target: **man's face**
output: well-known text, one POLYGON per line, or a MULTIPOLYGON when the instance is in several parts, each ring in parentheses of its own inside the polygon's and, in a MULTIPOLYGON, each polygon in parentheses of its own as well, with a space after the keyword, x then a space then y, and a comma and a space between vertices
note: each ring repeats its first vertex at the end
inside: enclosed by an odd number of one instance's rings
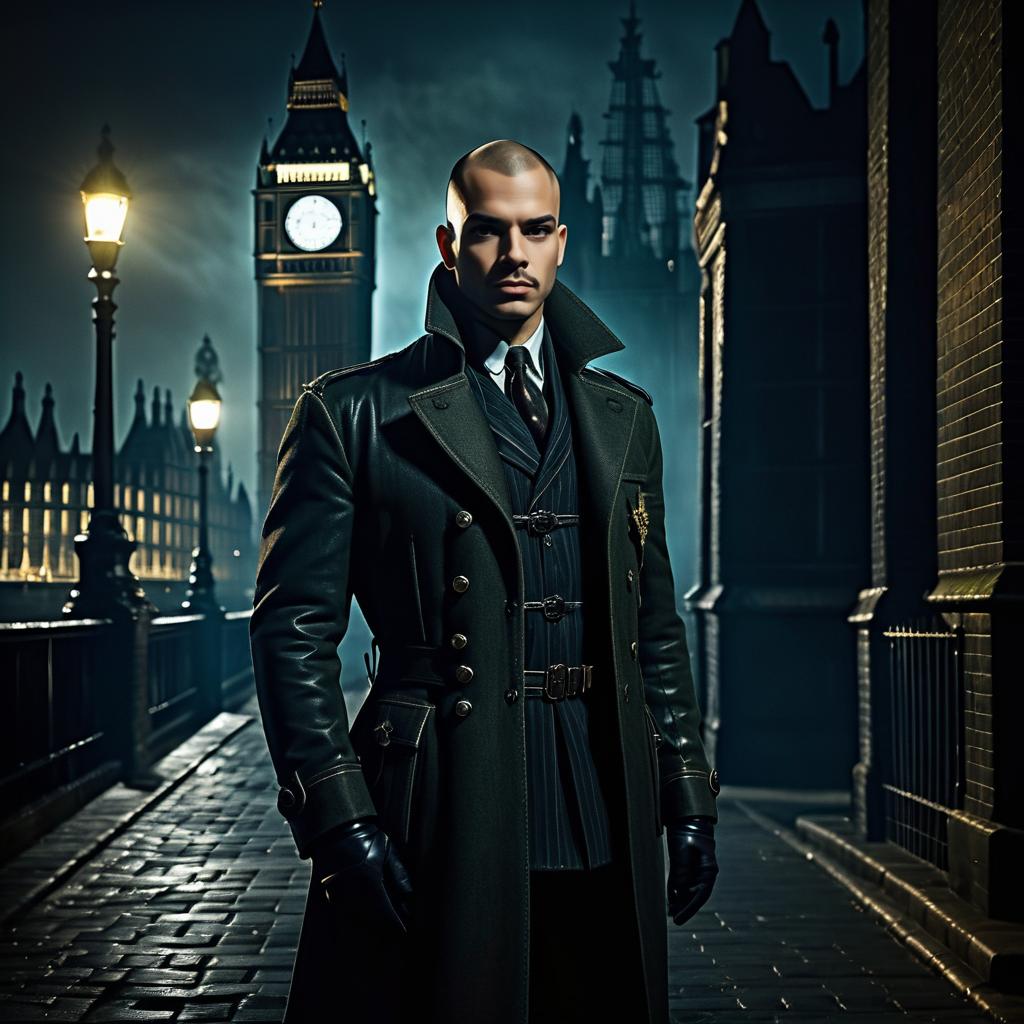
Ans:
POLYGON ((539 309, 554 286, 557 269, 563 260, 567 231, 566 225, 558 225, 559 202, 558 185, 542 166, 511 177, 486 168, 470 167, 466 173, 467 207, 448 210, 454 233, 441 224, 436 233, 443 262, 454 271, 460 290, 487 318, 500 321, 525 321, 539 309))

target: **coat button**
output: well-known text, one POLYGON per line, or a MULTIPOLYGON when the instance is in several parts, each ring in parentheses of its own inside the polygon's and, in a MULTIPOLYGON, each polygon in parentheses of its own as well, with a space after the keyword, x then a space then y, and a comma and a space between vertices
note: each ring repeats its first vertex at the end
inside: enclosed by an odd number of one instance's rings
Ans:
POLYGON ((440 409, 444 409, 448 407, 449 403, 447 399, 439 396, 433 398, 433 404, 435 408, 440 409))
POLYGON ((455 519, 457 525, 463 528, 467 527, 472 523, 473 519, 472 514, 464 509, 457 512, 455 519))
POLYGON ((453 588, 456 592, 463 593, 469 588, 469 580, 466 576, 458 575, 453 579, 452 584, 453 588))
POLYGON ((627 579, 627 587, 631 589, 634 578, 634 572, 632 568, 629 568, 626 575, 627 579))
POLYGON ((713 794, 717 795, 720 791, 720 787, 719 776, 716 768, 713 768, 710 773, 709 778, 709 787, 713 794))
POLYGON ((460 717, 465 717, 470 714, 472 707, 471 701, 466 700, 459 700, 455 705, 455 714, 460 717))
POLYGON ((463 683, 469 682, 473 677, 474 673, 472 668, 467 665, 458 665, 455 671, 456 678, 458 682, 463 683))
POLYGON ((463 649, 468 644, 468 639, 463 633, 455 633, 450 639, 451 646, 455 649, 463 649))
POLYGON ((513 687, 505 692, 504 696, 508 704, 514 704, 518 698, 519 694, 519 690, 513 687))
POLYGON ((637 658, 637 643, 635 640, 630 644, 631 656, 634 660, 637 658))

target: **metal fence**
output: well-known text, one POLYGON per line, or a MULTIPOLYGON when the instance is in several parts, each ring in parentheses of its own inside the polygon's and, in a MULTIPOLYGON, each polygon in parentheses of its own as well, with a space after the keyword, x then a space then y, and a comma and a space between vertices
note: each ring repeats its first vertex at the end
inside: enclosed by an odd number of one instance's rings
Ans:
POLYGON ((102 653, 106 620, 0 624, 0 808, 13 808, 69 784, 98 768, 106 758, 105 729, 99 698, 103 688, 102 653))
POLYGON ((964 691, 962 680, 962 632, 933 617, 924 617, 884 630, 890 646, 890 683, 892 735, 891 782, 882 785, 885 793, 886 839, 943 870, 948 870, 947 815, 950 809, 962 809, 964 781, 964 691))
MULTIPOLYGON (((172 615, 130 620, 92 619, 0 624, 0 820, 8 822, 77 787, 94 790, 120 778, 128 781, 143 776, 148 766, 222 709, 238 707, 252 692, 252 668, 248 637, 249 610, 221 615, 172 615)), ((76 800, 63 801, 70 811, 76 800)), ((51 822, 56 812, 46 811, 51 822)))

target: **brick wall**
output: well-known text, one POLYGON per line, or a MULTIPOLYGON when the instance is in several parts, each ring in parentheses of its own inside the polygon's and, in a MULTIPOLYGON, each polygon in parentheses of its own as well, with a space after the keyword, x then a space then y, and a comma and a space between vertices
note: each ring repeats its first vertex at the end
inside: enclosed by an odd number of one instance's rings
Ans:
POLYGON ((888 270, 888 177, 889 37, 889 0, 869 0, 867 19, 868 126, 867 147, 868 233, 868 302, 870 357, 870 418, 872 478, 871 484, 872 564, 872 582, 875 587, 886 582, 885 534, 885 467, 886 369, 885 354, 886 332, 886 294, 888 270))
POLYGON ((940 574, 991 565, 1003 559, 1002 423, 1000 419, 1003 297, 1000 191, 1002 187, 1002 5, 996 0, 940 0, 938 39, 938 394, 938 534, 940 574))

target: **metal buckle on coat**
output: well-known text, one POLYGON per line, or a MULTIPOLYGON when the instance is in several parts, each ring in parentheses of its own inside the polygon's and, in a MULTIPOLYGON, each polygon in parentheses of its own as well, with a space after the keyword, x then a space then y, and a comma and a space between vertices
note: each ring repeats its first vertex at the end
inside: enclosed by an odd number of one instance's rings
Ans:
POLYGON ((526 514, 513 514, 513 520, 516 526, 526 526, 529 533, 536 535, 546 534, 560 525, 568 525, 579 521, 579 514, 561 514, 539 509, 526 514))
POLYGON ((540 695, 552 702, 556 702, 580 694, 591 689, 592 683, 592 664, 567 666, 563 663, 554 663, 544 670, 524 670, 524 675, 537 674, 545 676, 543 685, 524 685, 525 695, 540 695))
POLYGON ((542 610, 545 618, 549 621, 557 622, 563 617, 565 613, 581 606, 583 601, 567 601, 561 595, 555 594, 536 601, 524 601, 522 607, 526 610, 542 610))

